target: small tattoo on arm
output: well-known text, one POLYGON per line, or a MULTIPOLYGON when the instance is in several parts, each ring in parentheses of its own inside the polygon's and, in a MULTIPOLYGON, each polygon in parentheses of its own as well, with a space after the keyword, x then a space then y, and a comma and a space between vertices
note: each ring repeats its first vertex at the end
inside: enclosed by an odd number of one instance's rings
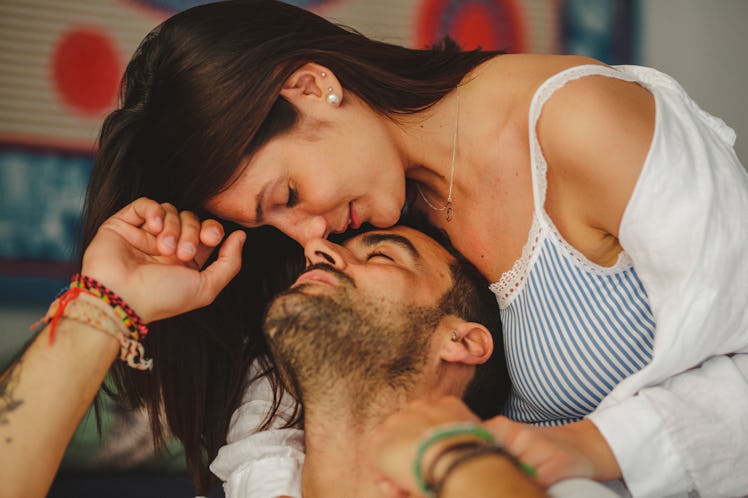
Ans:
MULTIPOLYGON (((21 361, 10 366, 0 377, 0 425, 9 425, 9 420, 8 415, 22 405, 25 401, 15 398, 14 392, 19 380, 21 367, 21 361)), ((10 438, 5 438, 5 443, 9 443, 13 440, 10 438)))

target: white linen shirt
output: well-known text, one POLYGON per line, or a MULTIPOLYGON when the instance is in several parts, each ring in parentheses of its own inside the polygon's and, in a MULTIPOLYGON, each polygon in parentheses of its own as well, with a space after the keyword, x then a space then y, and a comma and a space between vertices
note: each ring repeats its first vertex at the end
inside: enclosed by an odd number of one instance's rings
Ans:
POLYGON ((655 95, 656 121, 653 140, 642 171, 623 216, 619 233, 620 244, 632 259, 648 293, 656 324, 654 353, 650 364, 617 385, 589 417, 597 425, 615 454, 633 497, 661 497, 695 490, 703 497, 748 495, 748 255, 748 174, 734 152, 735 133, 720 120, 702 111, 673 79, 653 69, 625 65, 605 73, 639 82, 655 95))

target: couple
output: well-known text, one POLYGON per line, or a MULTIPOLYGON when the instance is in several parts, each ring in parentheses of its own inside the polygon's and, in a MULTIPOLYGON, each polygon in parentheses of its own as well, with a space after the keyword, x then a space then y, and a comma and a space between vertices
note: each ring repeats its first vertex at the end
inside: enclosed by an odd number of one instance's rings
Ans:
MULTIPOLYGON (((431 236, 413 228, 399 226, 359 234, 339 245, 320 239, 305 244, 307 267, 292 286, 273 301, 265 317, 265 332, 287 390, 302 402, 306 459, 300 483, 304 496, 382 496, 383 489, 392 496, 420 492, 415 475, 421 471, 431 490, 438 488, 441 496, 523 496, 545 496, 543 489, 513 456, 492 443, 479 428, 480 420, 457 399, 477 391, 476 374, 489 379, 507 378, 501 350, 491 361, 495 341, 501 341, 499 320, 484 278, 435 230, 431 236), (434 427, 448 432, 423 450, 418 471, 413 471, 416 448, 434 427), (429 402, 411 405, 417 397, 429 402)), ((117 342, 102 332, 107 317, 83 312, 86 300, 77 294, 60 313, 53 345, 46 345, 52 334, 49 324, 19 360, 2 377, 6 391, 20 402, 7 408, 6 444, 25 443, 13 459, 21 461, 45 444, 35 469, 15 469, 11 461, 3 462, 5 491, 30 496, 44 493, 30 474, 52 477, 57 458, 116 355, 117 342), (54 418, 38 409, 49 395, 55 395, 54 418)), ((195 308, 212 299, 238 270, 244 234, 238 231, 227 238, 216 261, 201 271, 161 254, 156 239, 169 218, 159 203, 141 198, 106 222, 84 254, 83 272, 110 287, 137 309, 146 323, 195 308), (159 286, 169 282, 182 292, 162 293, 159 286)), ((578 486, 588 486, 605 496, 605 489, 592 482, 561 482, 549 491, 555 496, 580 496, 578 486)), ((485 410, 498 410, 502 400, 494 385, 485 410)), ((497 390, 506 395, 507 386, 497 390)))
MULTIPOLYGON (((514 452, 525 460, 540 453, 556 463, 537 468, 546 483, 568 476, 624 480, 633 496, 654 497, 688 494, 738 496, 748 493, 748 474, 732 471, 748 465, 748 261, 745 257, 748 222, 748 175, 734 152, 735 133, 722 122, 701 110, 675 80, 653 69, 633 66, 610 67, 585 57, 462 51, 448 39, 429 49, 411 49, 372 40, 284 2, 272 0, 231 0, 202 5, 173 16, 146 37, 126 69, 119 107, 104 120, 86 203, 84 247, 88 246, 102 223, 141 195, 249 228, 272 225, 302 245, 367 223, 384 229, 396 224, 404 207, 426 215, 431 223, 445 230, 456 248, 490 281, 502 318, 505 354, 513 384, 505 414, 526 425, 516 431, 527 444, 514 452)), ((261 245, 249 242, 237 277, 206 309, 149 324, 148 348, 159 352, 152 375, 144 376, 117 362, 113 371, 119 395, 132 405, 149 409, 156 442, 171 433, 181 441, 198 490, 207 494, 216 481, 206 468, 226 442, 228 424, 240 400, 248 367, 270 354, 259 324, 265 300, 245 298, 266 260, 249 254, 261 245)), ((199 220, 171 214, 186 229, 158 238, 164 252, 183 262, 206 261, 204 242, 221 237, 206 230, 198 241, 199 220)), ((147 302, 132 305, 153 320, 178 315, 183 309, 149 311, 147 302)), ((148 291, 160 296, 175 290, 166 279, 148 291)), ((286 450, 283 435, 266 439, 266 446, 286 450)))

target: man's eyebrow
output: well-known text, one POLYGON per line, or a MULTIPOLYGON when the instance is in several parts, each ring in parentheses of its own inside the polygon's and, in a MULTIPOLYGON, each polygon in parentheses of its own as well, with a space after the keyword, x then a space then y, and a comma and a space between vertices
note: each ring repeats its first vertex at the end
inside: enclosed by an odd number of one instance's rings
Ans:
POLYGON ((363 235, 361 241, 364 246, 371 247, 383 242, 388 242, 399 246, 406 250, 415 259, 419 259, 421 256, 417 249, 409 239, 400 235, 388 233, 369 233, 363 235))
POLYGON ((255 217, 254 224, 259 226, 259 225, 263 224, 263 203, 266 191, 268 187, 268 184, 265 184, 257 195, 256 198, 255 217))

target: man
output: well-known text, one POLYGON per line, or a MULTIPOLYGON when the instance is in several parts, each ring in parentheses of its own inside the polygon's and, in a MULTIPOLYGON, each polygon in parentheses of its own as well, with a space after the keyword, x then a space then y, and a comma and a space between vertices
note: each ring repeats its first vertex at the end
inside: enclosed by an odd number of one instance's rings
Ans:
MULTIPOLYGON (((307 267, 291 287, 272 302, 265 319, 265 332, 288 388, 302 403, 305 455, 300 488, 293 497, 382 497, 377 474, 369 458, 369 436, 389 416, 414 399, 436 399, 449 395, 463 397, 484 418, 498 413, 508 393, 508 378, 501 348, 501 330, 496 303, 485 279, 467 260, 453 250, 444 236, 424 226, 431 236, 412 228, 402 226, 357 235, 340 245, 319 238, 305 245, 307 267), (478 400, 493 402, 481 405, 478 400)), ((541 488, 507 459, 488 471, 499 480, 491 483, 490 496, 545 496, 541 488)), ((550 490, 551 496, 610 496, 609 491, 590 481, 561 483, 550 490)), ((226 467, 220 454, 212 469, 226 467)), ((473 486, 457 492, 475 495, 473 486)), ((244 496, 240 490, 231 489, 230 496, 244 496)))
MULTIPOLYGON (((354 237, 341 246, 322 240, 311 241, 305 248, 308 266, 292 287, 273 302, 265 319, 265 331, 291 390, 297 394, 303 404, 306 454, 301 480, 304 498, 381 496, 373 469, 366 458, 366 438, 385 418, 412 399, 466 394, 477 369, 492 357, 495 340, 500 342, 500 329, 495 301, 482 276, 463 258, 453 255, 424 233, 405 227, 396 227, 390 230, 370 232, 354 237)), ((499 365, 493 365, 492 378, 506 378, 502 354, 497 355, 499 365)), ((500 403, 508 389, 483 394, 500 403)))

